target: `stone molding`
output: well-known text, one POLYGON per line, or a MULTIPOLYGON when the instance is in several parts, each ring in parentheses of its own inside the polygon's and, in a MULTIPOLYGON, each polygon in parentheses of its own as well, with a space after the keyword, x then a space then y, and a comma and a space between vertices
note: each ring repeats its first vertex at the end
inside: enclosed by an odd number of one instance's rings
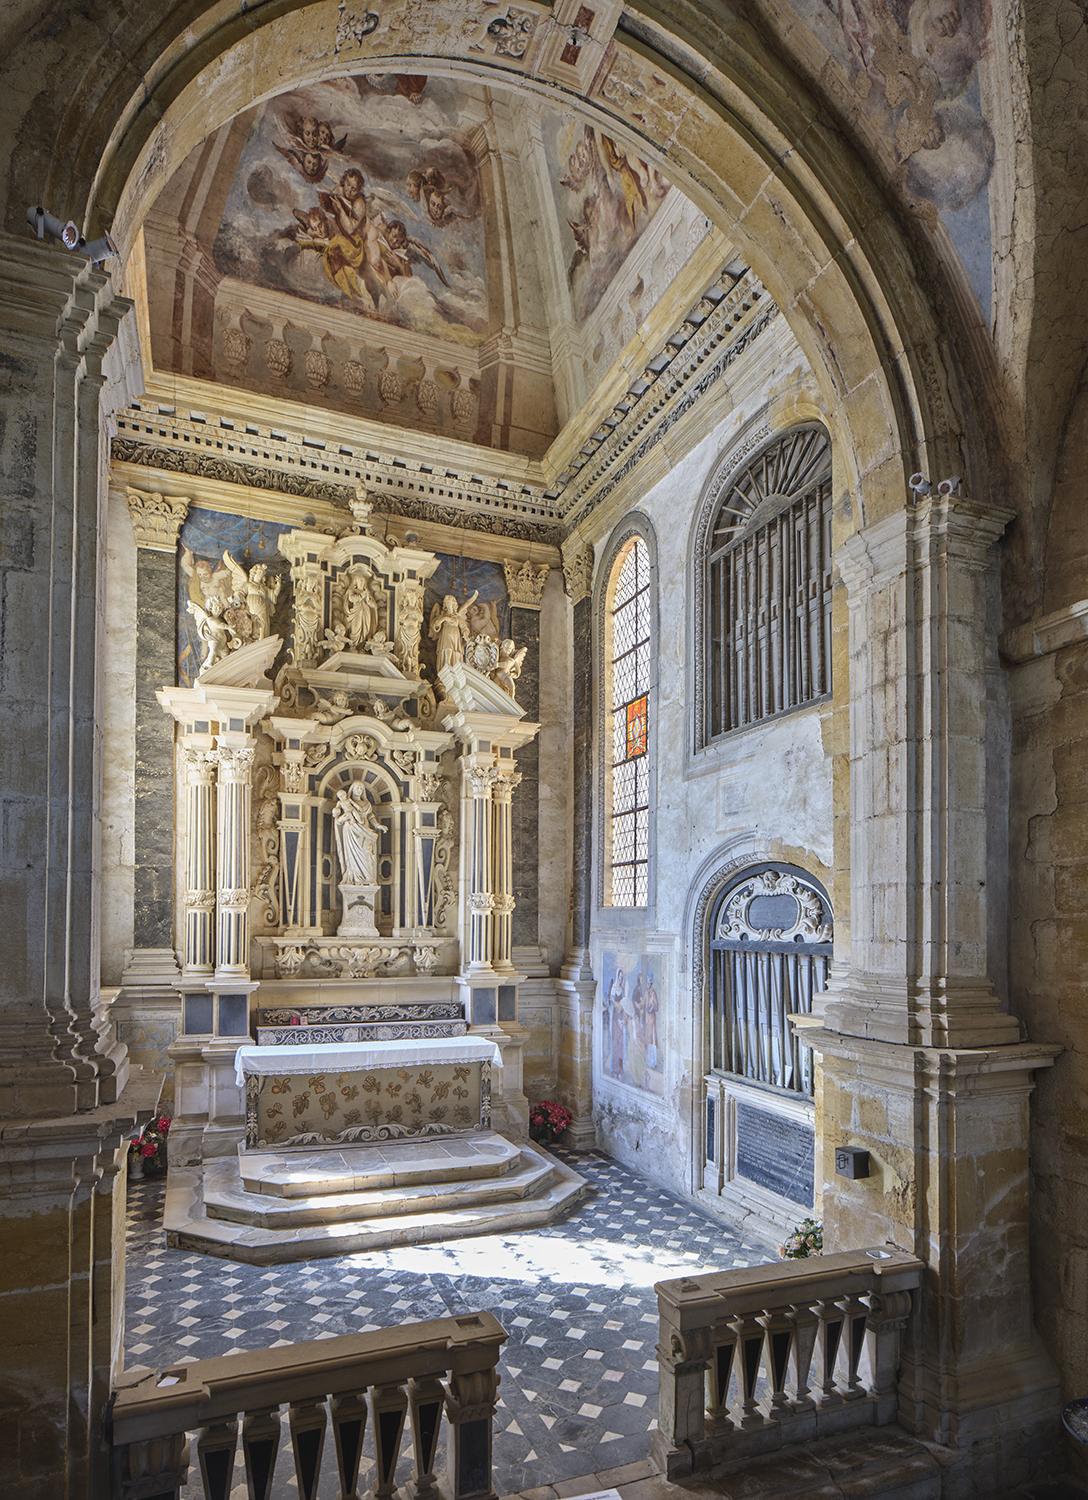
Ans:
POLYGON ((549 563, 536 564, 527 559, 522 562, 504 562, 503 567, 509 601, 512 607, 539 610, 542 606, 543 594, 550 570, 549 563))
POLYGON ((181 528, 186 518, 190 503, 187 498, 166 496, 160 492, 147 492, 127 486, 125 496, 133 526, 137 548, 168 553, 175 553, 181 528))

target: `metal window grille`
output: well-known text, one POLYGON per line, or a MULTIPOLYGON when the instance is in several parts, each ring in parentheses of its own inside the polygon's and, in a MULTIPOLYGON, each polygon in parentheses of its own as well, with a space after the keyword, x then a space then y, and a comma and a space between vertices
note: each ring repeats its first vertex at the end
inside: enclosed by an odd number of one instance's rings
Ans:
POLYGON ((734 479, 721 501, 711 530, 706 565, 704 638, 706 653, 705 740, 819 699, 831 691, 831 448, 823 428, 807 427, 793 430, 766 449, 734 479))
POLYGON ((607 784, 606 817, 605 904, 622 907, 642 907, 648 905, 648 854, 650 714, 653 710, 650 688, 651 654, 651 606, 649 553, 643 538, 636 536, 624 548, 613 566, 606 606, 608 629, 608 656, 606 672, 607 784))

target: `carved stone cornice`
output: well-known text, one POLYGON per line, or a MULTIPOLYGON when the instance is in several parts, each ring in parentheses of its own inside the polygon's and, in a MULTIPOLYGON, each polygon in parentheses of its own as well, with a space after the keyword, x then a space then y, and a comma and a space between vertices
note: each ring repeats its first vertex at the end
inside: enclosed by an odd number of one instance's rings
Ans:
POLYGON ((548 563, 537 564, 527 559, 520 563, 504 562, 503 567, 509 601, 512 607, 539 610, 550 570, 548 563))
POLYGON ((167 496, 159 492, 148 492, 128 487, 125 496, 133 525, 137 548, 172 553, 176 550, 179 534, 188 512, 190 501, 185 498, 167 496))
POLYGON ((388 449, 367 438, 365 447, 326 443, 291 427, 288 413, 276 429, 257 419, 208 421, 198 413, 134 405, 119 414, 111 455, 116 462, 327 503, 346 513, 361 483, 375 506, 387 515, 555 546, 570 536, 707 393, 778 315, 778 309, 751 271, 735 277, 724 270, 692 307, 559 474, 549 456, 538 462, 510 458, 518 477, 502 478, 493 472, 504 456, 488 452, 483 471, 398 453, 396 428, 389 428, 388 449))

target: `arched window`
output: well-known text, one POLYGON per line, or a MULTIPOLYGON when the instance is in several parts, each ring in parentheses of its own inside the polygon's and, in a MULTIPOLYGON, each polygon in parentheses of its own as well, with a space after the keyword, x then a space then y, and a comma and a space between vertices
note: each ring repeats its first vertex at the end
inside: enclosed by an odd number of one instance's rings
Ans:
POLYGON ((790 1013, 811 1013, 814 996, 826 987, 832 947, 832 915, 827 897, 817 880, 790 866, 766 864, 744 872, 726 886, 711 912, 709 933, 708 1046, 710 1070, 807 1095, 812 1093, 811 1051, 799 1044, 786 1019, 790 1013))
POLYGON ((773 441, 739 471, 712 488, 713 506, 702 544, 701 630, 704 680, 700 700, 702 745, 722 734, 819 699, 831 690, 831 450, 826 430, 815 425, 796 428, 773 441))
POLYGON ((603 605, 604 713, 604 817, 603 904, 618 907, 645 907, 648 903, 650 767, 652 696, 652 607, 650 553, 645 538, 636 532, 621 543, 608 574, 603 605))

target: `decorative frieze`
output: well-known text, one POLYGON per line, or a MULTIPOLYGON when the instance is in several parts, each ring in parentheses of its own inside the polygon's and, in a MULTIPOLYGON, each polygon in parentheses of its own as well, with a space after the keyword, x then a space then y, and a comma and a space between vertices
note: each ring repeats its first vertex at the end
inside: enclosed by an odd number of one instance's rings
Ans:
POLYGON ((138 548, 169 553, 175 553, 181 528, 187 515, 190 502, 187 498, 166 496, 160 492, 149 492, 127 487, 125 494, 138 548))

